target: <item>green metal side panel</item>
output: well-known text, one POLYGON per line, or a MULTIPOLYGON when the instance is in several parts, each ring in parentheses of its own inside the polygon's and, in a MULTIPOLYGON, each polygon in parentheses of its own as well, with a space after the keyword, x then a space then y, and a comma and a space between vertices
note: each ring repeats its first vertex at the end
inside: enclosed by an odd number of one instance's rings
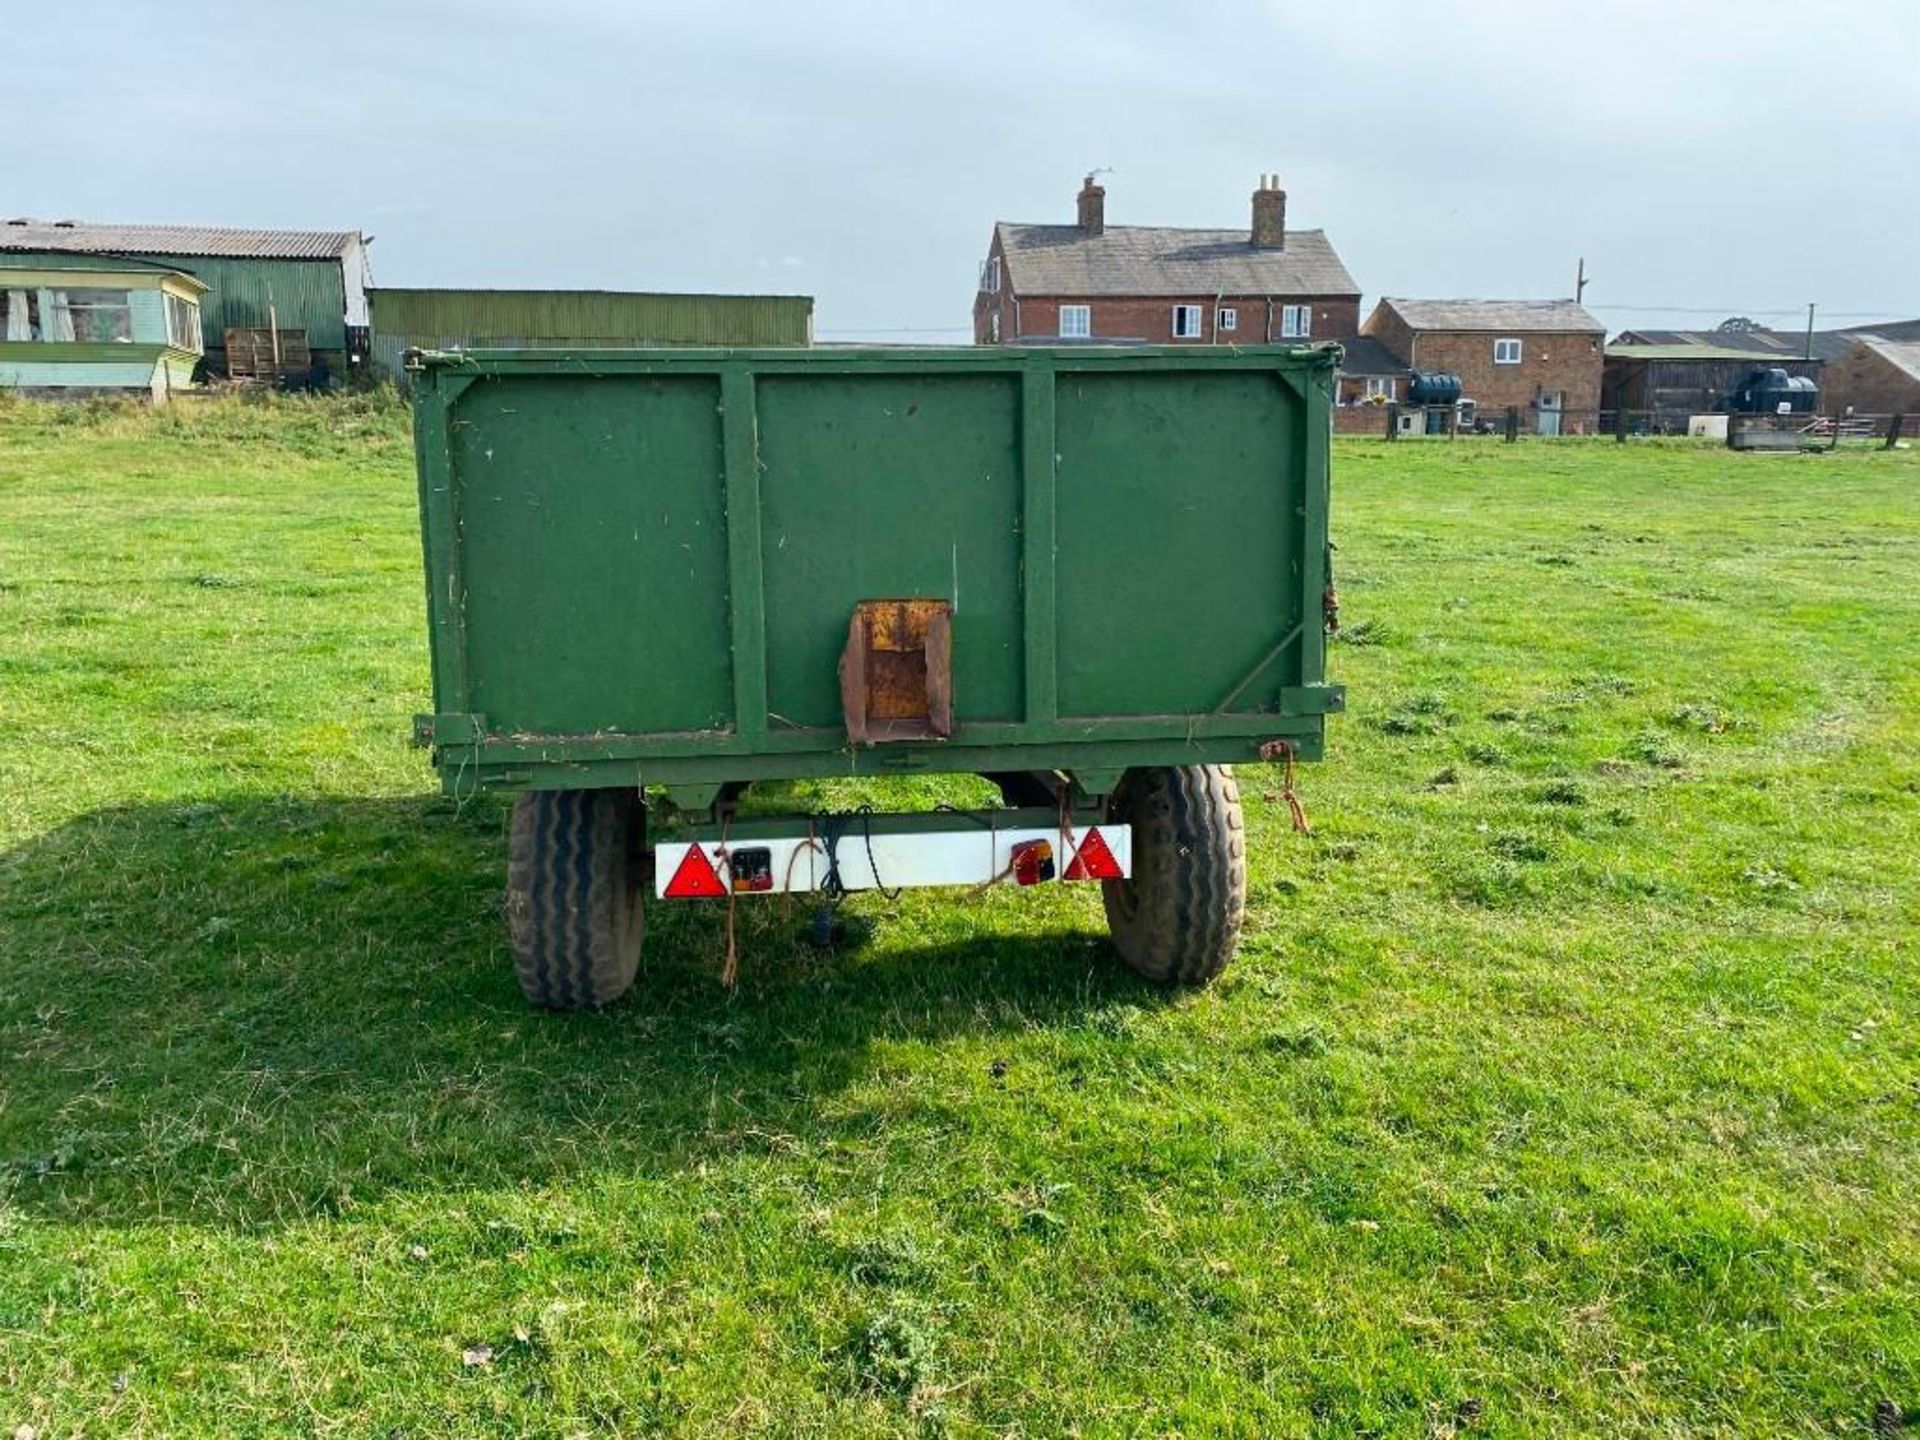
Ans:
POLYGON ((1208 374, 1174 371, 1157 374, 1072 374, 1061 377, 1056 403, 1059 707, 1065 716, 1174 715, 1197 709, 1277 710, 1277 685, 1258 685, 1255 670, 1287 661, 1285 684, 1300 684, 1297 637, 1303 617, 1301 454, 1305 399, 1275 373, 1208 374))
POLYGON ((426 357, 416 375, 416 426, 437 713, 426 724, 448 785, 551 786, 700 782, 911 770, 1077 769, 1251 759, 1265 740, 1283 738, 1311 760, 1340 693, 1323 683, 1330 353, 1288 347, 1002 349, 960 350, 500 351, 426 357), (948 740, 851 747, 842 724, 836 667, 856 602, 928 597, 952 602, 954 732, 948 740))
POLYGON ((1003 374, 909 375, 773 376, 759 383, 758 426, 769 705, 785 722, 831 729, 842 724, 836 665, 846 638, 847 618, 862 598, 948 598, 954 605, 953 675, 956 715, 959 720, 1015 720, 1022 714, 1019 405, 1018 377, 1003 374))
POLYGON ((557 376, 485 381, 468 391, 452 434, 451 462, 461 484, 466 636, 469 652, 486 660, 472 669, 471 706, 509 733, 588 734, 610 730, 644 732, 720 729, 731 722, 731 681, 718 382, 712 377, 591 379, 557 376))

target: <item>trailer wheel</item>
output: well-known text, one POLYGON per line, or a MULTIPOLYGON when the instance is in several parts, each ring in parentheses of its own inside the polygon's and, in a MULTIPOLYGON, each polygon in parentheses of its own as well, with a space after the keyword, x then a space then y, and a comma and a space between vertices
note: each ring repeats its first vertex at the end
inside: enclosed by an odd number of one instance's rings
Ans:
POLYGON ((607 1006, 629 990, 636 974, 644 933, 643 872, 645 815, 635 790, 532 791, 518 796, 512 817, 509 858, 508 918, 517 975, 526 998, 535 1006, 557 1010, 607 1006))
POLYGON ((1124 961, 1140 974, 1158 981, 1195 985, 1209 982, 1225 968, 1235 953, 1244 912, 1246 885, 1243 820, 1236 782, 1229 768, 1209 765, 1127 770, 1109 800, 1109 819, 1132 826, 1132 879, 1102 882, 1103 898, 1111 936, 1124 961))

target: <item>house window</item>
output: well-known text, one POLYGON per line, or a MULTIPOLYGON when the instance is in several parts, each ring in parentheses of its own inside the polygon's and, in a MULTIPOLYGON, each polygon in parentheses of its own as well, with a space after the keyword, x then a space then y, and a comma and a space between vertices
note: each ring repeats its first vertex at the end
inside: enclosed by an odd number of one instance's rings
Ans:
POLYGON ((53 334, 46 338, 53 340, 77 340, 84 344, 133 339, 133 307, 125 290, 54 290, 53 294, 53 334))
POLYGON ((1286 338, 1305 338, 1310 336, 1311 329, 1312 309, 1310 305, 1283 305, 1281 313, 1281 337, 1286 338))
POLYGON ((1365 399, 1369 401, 1392 401, 1395 397, 1396 380, 1392 377, 1365 377, 1365 399))
POLYGON ((1001 336, 1001 321, 999 312, 997 310, 989 315, 989 343, 999 343, 1001 336))
POLYGON ((199 307, 195 302, 170 294, 165 294, 165 303, 169 343, 177 348, 199 353, 202 348, 202 336, 199 307))
POLYGON ((1199 305, 1175 305, 1172 314, 1172 334, 1175 339, 1196 338, 1200 337, 1202 311, 1199 305))
POLYGON ((1237 309, 1232 307, 1222 307, 1217 310, 1216 323, 1216 329, 1221 332, 1234 332, 1237 328, 1237 309))
POLYGON ((997 293, 1001 287, 1001 258, 995 255, 982 263, 980 288, 987 293, 997 293))
POLYGON ((42 338, 37 290, 18 288, 0 288, 0 340, 13 341, 34 341, 42 338))
POLYGON ((1087 338, 1091 335, 1090 306, 1083 304, 1060 305, 1058 334, 1064 338, 1087 338))
POLYGON ((1518 338, 1502 338, 1496 340, 1494 346, 1494 363, 1499 364, 1520 364, 1522 360, 1522 341, 1518 338))

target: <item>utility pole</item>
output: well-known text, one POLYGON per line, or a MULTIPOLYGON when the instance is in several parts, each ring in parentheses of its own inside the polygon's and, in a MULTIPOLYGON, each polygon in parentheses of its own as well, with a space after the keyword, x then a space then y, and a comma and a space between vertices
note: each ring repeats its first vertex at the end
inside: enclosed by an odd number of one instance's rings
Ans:
POLYGON ((1588 282, 1584 269, 1584 258, 1580 257, 1578 264, 1575 299, 1577 304, 1583 303, 1584 290, 1588 282))
POLYGON ((1805 348, 1805 359, 1811 361, 1813 357, 1813 341, 1816 305, 1810 302, 1807 308, 1808 312, 1805 348))

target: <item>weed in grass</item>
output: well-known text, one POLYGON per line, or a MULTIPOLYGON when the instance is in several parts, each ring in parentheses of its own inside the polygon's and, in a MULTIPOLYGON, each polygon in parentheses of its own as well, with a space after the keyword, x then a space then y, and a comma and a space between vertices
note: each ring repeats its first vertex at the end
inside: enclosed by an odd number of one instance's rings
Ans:
POLYGON ((1687 702, 1672 708, 1668 713, 1668 724, 1675 728, 1710 735, 1722 735, 1736 728, 1737 721, 1728 711, 1717 705, 1703 702, 1687 702))
POLYGON ((1364 648, 1385 645, 1391 642, 1393 635, 1391 628, 1377 619, 1369 618, 1341 626, 1333 637, 1340 643, 1353 648, 1364 648))

